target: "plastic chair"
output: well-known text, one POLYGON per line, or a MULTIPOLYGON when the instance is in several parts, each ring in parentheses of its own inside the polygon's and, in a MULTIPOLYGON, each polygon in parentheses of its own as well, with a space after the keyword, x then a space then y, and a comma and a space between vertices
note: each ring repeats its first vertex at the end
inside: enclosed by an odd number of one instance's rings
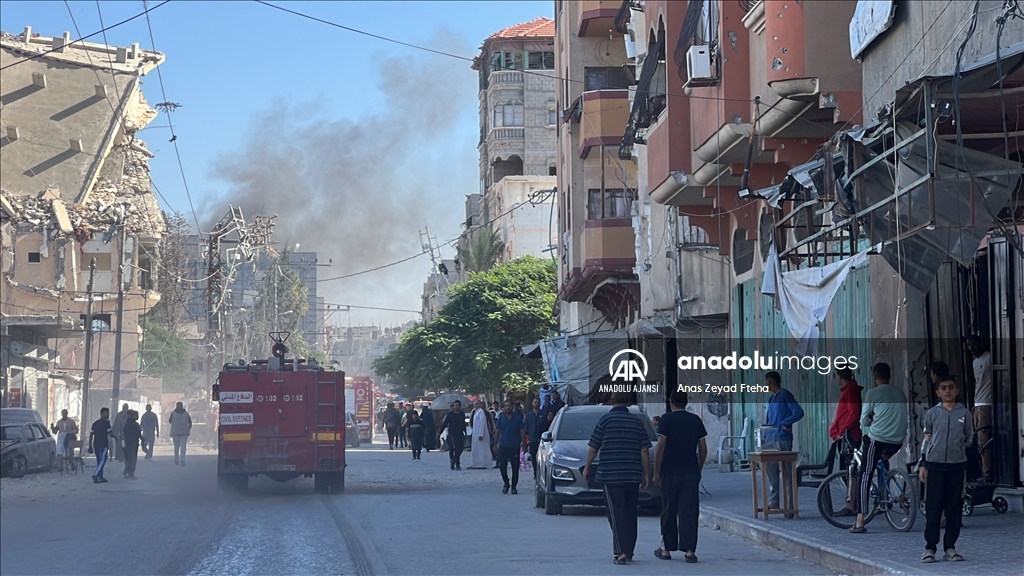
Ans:
POLYGON ((735 469, 736 464, 747 460, 746 441, 749 424, 749 418, 744 418, 744 424, 740 435, 724 435, 720 437, 717 455, 719 465, 721 468, 723 461, 722 457, 725 452, 731 453, 731 469, 735 469), (725 446, 728 441, 729 446, 725 446))

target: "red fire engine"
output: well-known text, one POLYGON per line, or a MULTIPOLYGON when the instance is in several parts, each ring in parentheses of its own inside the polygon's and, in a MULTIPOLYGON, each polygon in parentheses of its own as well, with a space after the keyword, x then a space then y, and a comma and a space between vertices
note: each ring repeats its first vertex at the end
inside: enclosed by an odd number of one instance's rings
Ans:
POLYGON ((223 488, 247 489, 250 476, 264 475, 279 483, 299 477, 313 477, 315 490, 321 494, 344 491, 345 463, 345 417, 344 372, 326 371, 313 360, 286 358, 288 350, 284 343, 288 336, 288 332, 276 332, 269 335, 273 340, 272 357, 266 360, 253 360, 249 364, 225 365, 213 390, 213 398, 219 401, 218 460, 218 485, 223 488))

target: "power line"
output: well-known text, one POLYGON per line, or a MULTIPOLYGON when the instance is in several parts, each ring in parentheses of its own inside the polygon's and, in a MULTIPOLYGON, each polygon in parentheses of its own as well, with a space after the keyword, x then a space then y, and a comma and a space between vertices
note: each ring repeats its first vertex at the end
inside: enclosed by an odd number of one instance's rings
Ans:
MULTIPOLYGON (((187 199, 196 224, 196 228, 198 236, 202 241, 202 229, 197 216, 191 196, 177 142, 177 136, 174 129, 171 117, 171 110, 169 107, 166 113, 168 125, 172 135, 170 141, 173 145, 187 199)), ((163 102, 167 104, 168 101, 160 67, 156 66, 158 81, 160 86, 163 102)), ((143 13, 146 15, 146 20, 152 47, 154 52, 157 52, 150 19, 147 11, 143 13)), ((144 7, 147 6, 147 1, 143 0, 144 7)))
POLYGON ((5 70, 12 67, 49 54, 55 52, 60 51, 67 47, 101 34, 107 31, 127 23, 145 15, 148 17, 148 13, 161 7, 170 2, 170 0, 165 0, 151 8, 147 8, 142 12, 124 20, 80 38, 62 46, 31 55, 23 59, 4 66, 0 67, 0 71, 5 70))

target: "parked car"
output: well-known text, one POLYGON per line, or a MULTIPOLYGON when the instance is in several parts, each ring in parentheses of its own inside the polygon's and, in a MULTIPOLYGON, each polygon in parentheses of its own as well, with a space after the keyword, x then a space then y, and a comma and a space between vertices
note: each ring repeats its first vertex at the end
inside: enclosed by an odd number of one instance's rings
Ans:
POLYGON ((48 471, 53 468, 56 452, 56 443, 50 431, 39 421, 19 422, 17 417, 3 420, 0 424, 0 473, 15 478, 19 478, 32 471, 48 471))
POLYGON ((358 429, 358 422, 352 412, 345 412, 345 432, 346 446, 360 448, 361 442, 360 435, 358 429))
MULTIPOLYGON (((590 438, 600 418, 612 408, 606 405, 589 405, 585 406, 568 406, 560 410, 547 432, 542 434, 537 456, 537 478, 535 500, 535 507, 544 509, 546 515, 561 514, 563 505, 579 505, 606 506, 603 490, 590 487, 583 474, 590 438)), ((650 419, 635 406, 630 406, 629 411, 641 417, 651 442, 649 474, 649 486, 639 497, 639 507, 645 509, 661 508, 661 493, 653 481, 655 450, 657 438, 650 419)), ((600 453, 593 463, 599 464, 600 453)))
POLYGON ((44 423, 38 411, 28 408, 2 408, 0 411, 0 425, 15 424, 21 424, 31 422, 44 423))

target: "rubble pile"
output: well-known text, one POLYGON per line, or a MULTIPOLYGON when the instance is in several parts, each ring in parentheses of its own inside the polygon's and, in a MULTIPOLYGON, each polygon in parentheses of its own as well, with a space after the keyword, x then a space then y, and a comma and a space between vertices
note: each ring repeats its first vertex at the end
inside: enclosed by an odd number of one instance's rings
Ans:
POLYGON ((143 154, 133 149, 127 143, 115 148, 115 152, 122 152, 125 159, 123 175, 119 183, 105 178, 98 178, 85 204, 65 205, 56 189, 48 189, 35 196, 23 196, 0 190, 6 205, 12 208, 19 223, 46 230, 67 236, 90 237, 96 232, 106 233, 121 222, 125 222, 128 234, 150 237, 161 237, 166 227, 162 212, 149 184, 149 167, 143 154), (61 230, 63 226, 58 215, 62 210, 72 230, 61 230))

